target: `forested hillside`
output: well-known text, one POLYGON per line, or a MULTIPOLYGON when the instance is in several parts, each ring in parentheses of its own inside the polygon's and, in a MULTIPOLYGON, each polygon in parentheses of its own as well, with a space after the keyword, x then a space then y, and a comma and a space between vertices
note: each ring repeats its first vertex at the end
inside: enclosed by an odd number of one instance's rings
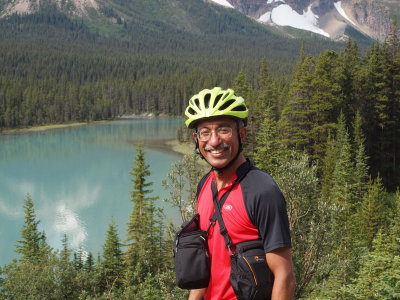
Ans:
MULTIPOLYGON (((199 1, 182 1, 181 7, 193 21, 186 21, 185 26, 193 26, 188 29, 181 24, 171 24, 164 20, 152 20, 148 8, 139 14, 137 9, 143 9, 136 0, 130 4, 132 15, 128 21, 113 23, 102 23, 94 17, 90 19, 69 17, 55 6, 46 6, 36 13, 22 16, 14 15, 0 19, 0 128, 26 126, 74 121, 88 121, 113 118, 121 114, 146 113, 181 115, 188 95, 205 86, 229 85, 241 69, 248 74, 254 73, 263 57, 268 57, 273 73, 288 80, 301 46, 301 40, 287 37, 278 31, 259 24, 234 11, 230 11, 199 1)), ((315 55, 328 48, 338 49, 342 45, 309 35, 305 35, 306 50, 315 55)))

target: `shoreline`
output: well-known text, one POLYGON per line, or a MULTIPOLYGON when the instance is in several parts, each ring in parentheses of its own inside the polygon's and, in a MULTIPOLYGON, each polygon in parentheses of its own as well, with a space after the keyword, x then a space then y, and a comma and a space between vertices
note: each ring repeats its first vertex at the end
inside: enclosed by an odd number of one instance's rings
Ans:
POLYGON ((181 143, 176 139, 174 140, 170 140, 165 142, 165 143, 167 146, 169 148, 174 152, 184 155, 192 154, 194 150, 194 146, 190 143, 181 143))
MULTIPOLYGON (((103 120, 88 122, 78 122, 59 124, 55 124, 41 125, 29 127, 17 128, 11 128, 0 131, 0 137, 3 135, 21 134, 33 132, 40 132, 50 130, 67 128, 72 127, 90 125, 121 120, 125 120, 143 118, 154 118, 154 116, 136 115, 134 116, 124 116, 111 120, 103 120)), ((191 143, 181 143, 176 139, 172 140, 168 140, 163 142, 166 148, 171 151, 179 154, 184 155, 192 154, 194 145, 191 143)))
MULTIPOLYGON (((0 135, 17 134, 21 134, 29 132, 37 132, 55 129, 67 128, 70 127, 88 125, 101 123, 122 120, 129 120, 145 118, 155 118, 154 114, 144 114, 142 115, 122 115, 113 119, 105 120, 99 120, 87 122, 80 122, 62 123, 42 125, 37 125, 26 127, 10 128, 6 128, 0 131, 0 135)), ((164 117, 163 115, 159 117, 164 117)))
POLYGON ((40 125, 28 127, 18 128, 10 128, 0 131, 0 135, 21 134, 31 132, 39 132, 48 130, 65 128, 79 126, 88 125, 107 121, 95 121, 91 122, 79 122, 60 124, 56 124, 40 125))

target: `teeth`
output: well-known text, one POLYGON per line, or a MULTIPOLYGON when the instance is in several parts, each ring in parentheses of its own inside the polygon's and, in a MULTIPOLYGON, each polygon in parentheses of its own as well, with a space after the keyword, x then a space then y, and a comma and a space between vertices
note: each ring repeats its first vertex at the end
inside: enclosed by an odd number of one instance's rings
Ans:
POLYGON ((211 150, 210 152, 214 154, 217 154, 223 152, 223 149, 218 149, 220 150, 211 150))

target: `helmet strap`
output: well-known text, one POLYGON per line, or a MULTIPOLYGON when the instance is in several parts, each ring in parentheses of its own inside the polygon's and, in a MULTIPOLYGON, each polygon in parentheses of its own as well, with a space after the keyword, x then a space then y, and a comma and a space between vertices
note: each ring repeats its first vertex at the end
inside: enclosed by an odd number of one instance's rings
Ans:
POLYGON ((202 154, 199 149, 199 145, 198 141, 196 142, 196 146, 194 152, 194 153, 199 156, 203 159, 205 160, 204 156, 202 154))

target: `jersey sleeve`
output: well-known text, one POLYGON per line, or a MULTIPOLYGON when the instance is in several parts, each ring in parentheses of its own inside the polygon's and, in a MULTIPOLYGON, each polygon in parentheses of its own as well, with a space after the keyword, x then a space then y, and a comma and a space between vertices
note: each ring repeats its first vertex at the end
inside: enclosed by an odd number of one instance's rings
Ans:
POLYGON ((271 176, 264 172, 258 169, 252 169, 241 182, 244 202, 246 211, 251 222, 258 228, 259 234, 263 241, 265 253, 270 252, 278 248, 291 247, 291 243, 289 225, 285 199, 278 186, 271 176))

